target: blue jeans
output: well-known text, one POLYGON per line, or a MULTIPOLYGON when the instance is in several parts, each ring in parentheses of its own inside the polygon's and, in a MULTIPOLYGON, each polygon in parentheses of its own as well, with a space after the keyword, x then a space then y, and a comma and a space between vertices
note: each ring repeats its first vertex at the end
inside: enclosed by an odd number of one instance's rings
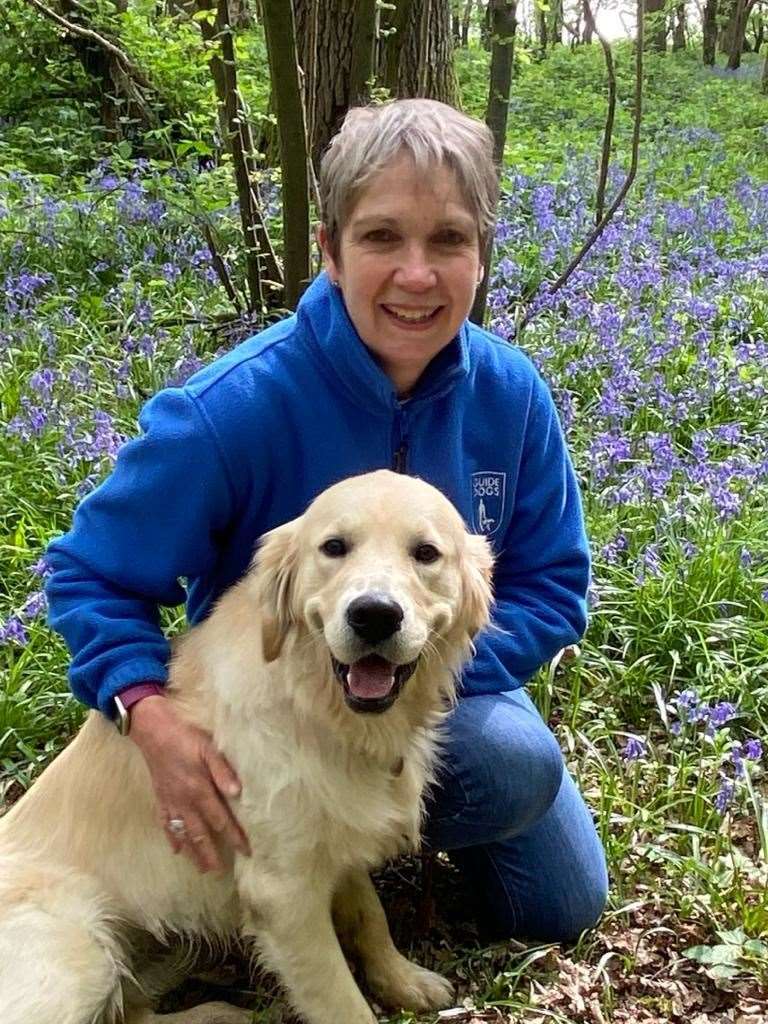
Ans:
POLYGON ((512 937, 555 942, 575 940, 581 931, 597 923, 606 901, 608 884, 605 856, 590 813, 565 766, 557 743, 524 688, 495 695, 463 697, 450 718, 439 784, 430 798, 424 838, 425 848, 447 851, 474 895, 484 932, 491 938, 512 937))

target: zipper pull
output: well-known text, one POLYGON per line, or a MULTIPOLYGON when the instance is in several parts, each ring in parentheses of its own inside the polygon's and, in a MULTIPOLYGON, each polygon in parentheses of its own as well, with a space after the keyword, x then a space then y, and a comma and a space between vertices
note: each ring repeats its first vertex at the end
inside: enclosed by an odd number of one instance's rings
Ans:
POLYGON ((405 440, 402 440, 400 447, 394 452, 393 469, 396 473, 406 473, 407 448, 407 444, 405 440))

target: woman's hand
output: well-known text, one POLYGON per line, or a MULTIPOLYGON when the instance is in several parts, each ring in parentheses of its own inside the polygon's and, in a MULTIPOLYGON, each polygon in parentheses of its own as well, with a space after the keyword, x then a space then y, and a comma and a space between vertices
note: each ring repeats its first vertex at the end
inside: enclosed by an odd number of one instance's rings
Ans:
POLYGON ((225 845, 246 855, 250 854, 248 840, 229 807, 227 799, 239 795, 241 786, 236 774, 222 754, 216 749, 209 733, 184 721, 165 696, 147 696, 131 708, 130 737, 141 750, 150 771, 163 828, 174 853, 184 852, 202 872, 224 869, 220 846, 225 845), (172 831, 168 824, 174 820, 183 822, 183 829, 172 831))

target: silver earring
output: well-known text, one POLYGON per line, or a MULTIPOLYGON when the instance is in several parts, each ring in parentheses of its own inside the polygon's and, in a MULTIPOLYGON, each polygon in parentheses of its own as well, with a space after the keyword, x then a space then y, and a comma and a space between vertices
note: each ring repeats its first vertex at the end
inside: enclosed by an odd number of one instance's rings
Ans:
POLYGON ((331 284, 334 288, 339 289, 340 287, 338 280, 331 280, 331 284))

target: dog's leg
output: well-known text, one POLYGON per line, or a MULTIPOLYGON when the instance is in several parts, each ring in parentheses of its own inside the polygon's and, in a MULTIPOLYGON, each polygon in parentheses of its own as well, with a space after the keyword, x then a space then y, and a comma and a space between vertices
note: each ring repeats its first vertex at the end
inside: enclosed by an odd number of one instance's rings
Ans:
POLYGON ((353 977, 334 929, 331 911, 332 886, 317 878, 289 877, 262 879, 247 871, 238 880, 244 911, 243 935, 254 939, 263 963, 279 976, 295 1009, 311 1024, 376 1024, 376 1019, 353 977))
POLYGON ((444 1008, 452 1004, 453 988, 446 979, 413 963, 398 952, 392 940, 384 911, 369 875, 363 870, 346 875, 334 896, 333 915, 342 943, 361 961, 367 981, 375 995, 386 1005, 422 1012, 444 1008))
POLYGON ((134 1008, 126 1012, 125 1019, 125 1024, 251 1024, 253 1017, 253 1012, 238 1008, 223 1002, 209 1002, 187 1010, 168 1014, 157 1014, 148 1008, 134 1008))

